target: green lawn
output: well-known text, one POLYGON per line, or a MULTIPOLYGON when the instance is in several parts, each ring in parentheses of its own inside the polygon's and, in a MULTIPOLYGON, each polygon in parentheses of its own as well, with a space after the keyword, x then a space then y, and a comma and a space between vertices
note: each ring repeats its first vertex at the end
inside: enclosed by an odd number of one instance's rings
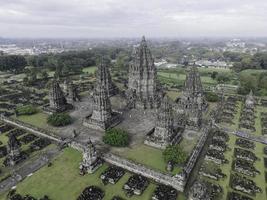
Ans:
MULTIPOLYGON (((113 185, 109 184, 106 186, 103 185, 99 177, 102 172, 107 168, 107 164, 103 166, 93 174, 91 175, 80 176, 78 168, 81 160, 81 154, 77 151, 68 147, 67 149, 64 149, 63 153, 54 160, 52 166, 50 167, 45 166, 30 177, 27 178, 17 185, 17 192, 23 194, 29 194, 37 198, 47 195, 54 200, 75 200, 79 195, 85 187, 92 185, 98 186, 104 190, 105 194, 104 200, 110 200, 114 195, 118 195, 126 199, 127 199, 122 189, 123 184, 127 181, 131 174, 127 172, 123 177, 117 184, 113 185)), ((145 191, 140 197, 134 196, 130 200, 149 200, 156 186, 152 182, 145 191)), ((177 200, 185 200, 184 196, 180 194, 177 200)), ((4 200, 4 194, 0 198, 0 199, 4 200)))
POLYGON ((47 117, 48 115, 42 112, 37 113, 32 115, 22 115, 17 117, 17 119, 26 123, 33 125, 37 127, 43 128, 47 127, 47 117))
POLYGON ((97 67, 95 66, 92 66, 84 68, 82 70, 83 73, 89 73, 87 74, 94 73, 96 71, 97 67))
MULTIPOLYGON (((171 83, 179 85, 183 85, 184 82, 186 78, 186 74, 179 74, 172 71, 168 72, 169 71, 159 71, 158 74, 159 80, 162 82, 167 83, 171 83)), ((212 79, 209 75, 204 75, 206 76, 201 76, 201 80, 203 84, 208 85, 212 85, 217 84, 217 81, 212 79)))
MULTIPOLYGON (((162 150, 158 149, 157 149, 143 144, 139 146, 134 148, 126 148, 118 153, 118 151, 114 152, 119 155, 133 161, 144 165, 152 169, 163 172, 167 173, 166 167, 166 163, 162 155, 162 150)), ((176 167, 172 173, 173 174, 179 173, 181 169, 177 168, 176 167)))
POLYGON ((171 99, 174 101, 176 100, 180 93, 181 92, 179 92, 176 90, 170 90, 166 92, 168 93, 167 94, 170 98, 171 99))

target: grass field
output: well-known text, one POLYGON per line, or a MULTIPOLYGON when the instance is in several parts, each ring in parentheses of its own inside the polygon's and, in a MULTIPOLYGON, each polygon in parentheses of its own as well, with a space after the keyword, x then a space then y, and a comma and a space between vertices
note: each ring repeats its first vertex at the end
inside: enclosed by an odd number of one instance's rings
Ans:
POLYGON ((43 128, 47 127, 47 117, 48 115, 44 113, 40 112, 39 113, 31 115, 22 115, 17 117, 17 119, 26 123, 33 125, 37 127, 43 128))
MULTIPOLYGON (((159 71, 158 74, 159 79, 161 82, 170 84, 170 83, 182 86, 186 78, 186 74, 181 74, 171 71, 170 72, 166 71, 159 71)), ((205 76, 201 76, 201 80, 204 85, 213 85, 217 84, 217 81, 212 79, 210 76, 206 75, 205 76)))
MULTIPOLYGON (((122 151, 118 152, 115 152, 121 156, 133 161, 144 165, 155 170, 167 173, 169 172, 166 169, 166 163, 162 155, 162 150, 147 146, 148 145, 140 145, 140 146, 133 148, 126 148, 122 151)), ((171 173, 174 174, 179 173, 181 169, 177 167, 177 168, 173 169, 175 170, 171 173)))
POLYGON ((96 71, 97 67, 95 66, 91 66, 89 67, 83 68, 82 71, 84 73, 88 73, 89 74, 90 73, 94 73, 96 71))
MULTIPOLYGON (((22 182, 17 185, 17 192, 21 194, 29 194, 37 198, 47 195, 54 200, 74 200, 77 198, 84 188, 91 185, 95 185, 101 188, 105 193, 104 200, 111 200, 112 196, 118 195, 125 199, 127 199, 122 189, 123 185, 127 181, 131 174, 130 173, 126 173, 119 182, 114 185, 109 184, 104 186, 99 177, 102 172, 107 168, 107 165, 104 165, 93 174, 91 175, 80 176, 78 168, 81 160, 81 155, 78 151, 68 148, 64 149, 63 153, 54 160, 52 166, 50 167, 45 166, 33 175, 27 178, 22 182)), ((140 197, 135 196, 131 197, 131 200, 150 200, 156 185, 152 182, 140 197)), ((181 194, 179 194, 178 200, 185 200, 184 196, 181 194)), ((4 194, 0 195, 0 199, 4 200, 4 194)))

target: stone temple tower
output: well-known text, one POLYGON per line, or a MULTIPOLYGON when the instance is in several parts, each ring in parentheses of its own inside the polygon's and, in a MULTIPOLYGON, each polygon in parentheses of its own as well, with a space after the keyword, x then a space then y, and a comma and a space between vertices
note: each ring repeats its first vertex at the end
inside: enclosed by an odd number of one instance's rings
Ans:
POLYGON ((107 77, 107 69, 105 69, 107 66, 101 62, 98 66, 98 67, 95 86, 93 94, 93 110, 91 115, 90 115, 85 119, 83 125, 95 129, 105 130, 111 126, 112 126, 120 122, 120 117, 119 113, 113 112, 111 108, 111 103, 109 97, 107 77))
POLYGON ((95 147, 91 140, 89 139, 85 148, 83 148, 83 160, 81 164, 80 165, 80 170, 81 174, 85 174, 86 172, 91 173, 92 173, 98 169, 102 164, 103 163, 101 159, 99 158, 95 147))
POLYGON ((155 126, 154 131, 148 134, 146 140, 145 139, 145 144, 159 148, 163 149, 168 145, 172 144, 176 144, 179 141, 180 137, 180 133, 178 133, 177 129, 174 128, 174 121, 172 104, 171 104, 169 99, 166 94, 161 103, 161 105, 157 111, 157 117, 155 126))
POLYGON ((58 82, 59 81, 53 80, 51 84, 50 90, 49 93, 49 110, 51 110, 53 112, 62 112, 66 110, 67 108, 67 102, 64 95, 63 91, 62 91, 58 82))
POLYGON ((154 64, 154 60, 151 53, 144 36, 139 46, 135 48, 132 57, 132 61, 129 67, 128 88, 127 95, 130 106, 136 108, 142 108, 147 109, 158 107, 159 102, 158 99, 157 89, 156 74, 157 74, 155 65, 154 64))
POLYGON ((12 166, 13 166, 17 163, 22 159, 21 155, 20 144, 18 140, 17 139, 14 134, 11 134, 10 133, 8 142, 7 147, 8 154, 7 159, 7 165, 12 166))
POLYGON ((100 77, 96 80, 99 82, 104 82, 105 85, 107 90, 108 94, 109 97, 115 95, 117 92, 117 88, 113 82, 112 81, 109 69, 109 61, 107 59, 103 58, 102 57, 99 65, 102 65, 98 68, 97 72, 97 76, 100 77))
POLYGON ((189 71, 186 77, 182 94, 179 104, 180 108, 184 111, 187 117, 187 126, 193 128, 199 128, 201 124, 202 120, 202 115, 205 110, 206 110, 207 106, 207 102, 206 102, 204 94, 200 77, 196 66, 193 66, 189 71))

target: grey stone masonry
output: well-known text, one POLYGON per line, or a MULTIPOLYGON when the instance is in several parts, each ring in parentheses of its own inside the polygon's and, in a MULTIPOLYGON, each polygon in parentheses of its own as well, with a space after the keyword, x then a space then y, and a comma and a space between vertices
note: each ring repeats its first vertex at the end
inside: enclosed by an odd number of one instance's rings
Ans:
POLYGON ((86 172, 88 173, 92 173, 96 171, 102 164, 103 163, 101 159, 99 158, 95 147, 91 140, 89 139, 86 146, 82 149, 83 155, 83 160, 81 164, 80 165, 80 170, 81 174, 85 174, 86 172))
POLYGON ((139 46, 135 48, 132 56, 132 60, 129 67, 128 87, 127 94, 128 101, 131 107, 136 108, 148 109, 158 107, 160 99, 159 98, 159 84, 157 84, 156 77, 157 73, 153 58, 150 50, 144 36, 139 46))
POLYGON ((169 98, 168 98, 166 94, 162 102, 160 107, 157 112, 157 116, 156 125, 153 131, 148 134, 145 141, 145 144, 159 148, 164 149, 168 145, 172 144, 176 144, 181 138, 181 132, 174 128, 173 108, 169 98))
POLYGON ((92 114, 87 117, 86 118, 83 123, 83 125, 93 129, 106 130, 106 129, 119 123, 121 119, 120 114, 111 110, 111 104, 108 90, 107 73, 106 67, 108 66, 101 62, 105 62, 102 59, 99 65, 98 64, 98 69, 97 73, 96 82, 93 94, 93 110, 92 114))
POLYGON ((57 80, 53 80, 51 84, 51 86, 49 92, 49 107, 47 109, 48 111, 55 112, 62 112, 66 110, 68 106, 67 101, 61 88, 57 80))
POLYGON ((207 102, 206 102, 204 94, 200 77, 199 73, 196 66, 192 66, 194 67, 191 67, 186 77, 183 90, 182 95, 179 101, 179 106, 182 112, 186 114, 187 121, 186 123, 188 128, 198 129, 201 125, 202 121, 202 116, 207 107, 207 102))

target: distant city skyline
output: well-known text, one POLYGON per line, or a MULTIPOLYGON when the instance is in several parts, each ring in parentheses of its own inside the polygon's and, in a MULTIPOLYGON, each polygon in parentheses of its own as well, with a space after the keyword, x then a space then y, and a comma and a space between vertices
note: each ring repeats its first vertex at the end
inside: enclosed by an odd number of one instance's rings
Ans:
POLYGON ((236 37, 267 37, 267 0, 207 0, 156 0, 147 1, 139 0, 48 0, 0 0, 0 37, 31 38, 89 38, 140 37, 145 34, 148 37, 236 37))

